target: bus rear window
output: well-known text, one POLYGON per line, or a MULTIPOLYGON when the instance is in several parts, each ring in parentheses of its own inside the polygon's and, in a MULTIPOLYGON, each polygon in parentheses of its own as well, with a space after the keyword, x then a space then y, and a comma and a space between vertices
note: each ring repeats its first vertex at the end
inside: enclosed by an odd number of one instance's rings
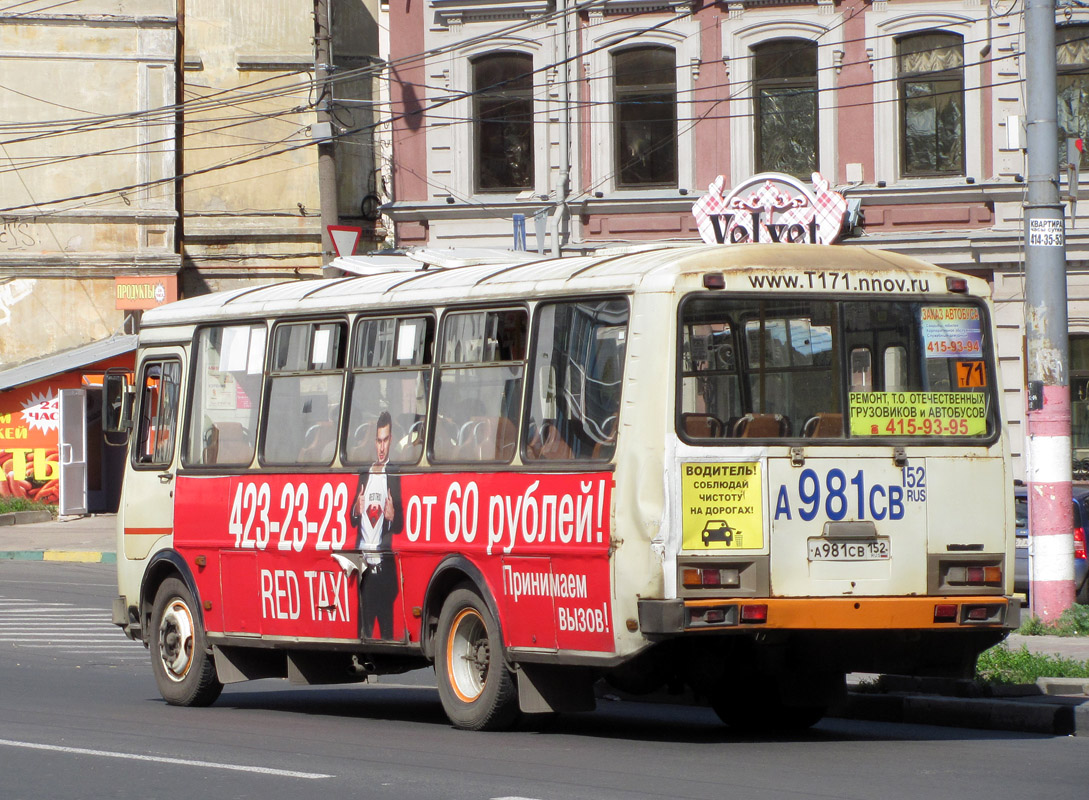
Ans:
POLYGON ((981 307, 969 303, 727 298, 702 296, 685 302, 681 312, 679 433, 687 439, 772 438, 833 439, 887 437, 988 438, 996 430, 993 383, 988 357, 991 347, 981 307))

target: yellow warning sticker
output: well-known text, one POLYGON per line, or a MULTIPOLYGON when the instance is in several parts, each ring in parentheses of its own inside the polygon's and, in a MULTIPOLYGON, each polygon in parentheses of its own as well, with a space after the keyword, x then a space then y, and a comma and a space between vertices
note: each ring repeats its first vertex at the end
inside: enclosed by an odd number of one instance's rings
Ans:
POLYGON ((696 550, 720 550, 761 549, 764 543, 760 463, 753 462, 714 463, 682 463, 682 548, 696 550))

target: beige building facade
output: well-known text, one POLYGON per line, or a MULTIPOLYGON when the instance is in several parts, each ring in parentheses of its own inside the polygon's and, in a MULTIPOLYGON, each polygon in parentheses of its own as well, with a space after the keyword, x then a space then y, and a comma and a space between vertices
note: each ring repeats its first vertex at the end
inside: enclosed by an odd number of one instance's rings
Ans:
POLYGON ((20 4, 17 10, 0 14, 0 66, 4 87, 0 92, 0 365, 9 365, 107 337, 122 327, 123 313, 113 307, 114 275, 174 275, 181 262, 175 246, 173 120, 169 108, 174 99, 175 21, 173 0, 86 0, 76 6, 51 3, 20 4))
POLYGON ((256 283, 321 275, 321 198, 315 130, 319 106, 329 113, 337 170, 338 223, 364 227, 360 251, 373 247, 375 197, 379 190, 372 139, 377 0, 84 0, 64 4, 36 0, 0 13, 0 304, 0 369, 107 338, 126 328, 126 312, 117 308, 116 277, 142 276, 176 283, 181 297, 256 283), (330 89, 324 95, 315 84, 315 12, 325 8, 331 35, 330 89))

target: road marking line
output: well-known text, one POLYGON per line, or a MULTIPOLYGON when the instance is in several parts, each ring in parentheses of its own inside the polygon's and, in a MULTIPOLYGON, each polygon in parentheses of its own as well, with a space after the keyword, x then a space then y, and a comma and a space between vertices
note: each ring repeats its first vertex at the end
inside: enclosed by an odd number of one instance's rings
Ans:
POLYGON ((47 609, 34 609, 8 610, 0 609, 0 619, 38 619, 42 618, 53 619, 97 619, 110 620, 110 615, 106 613, 75 609, 69 610, 47 609))
POLYGON ((0 639, 0 641, 12 644, 20 649, 55 649, 64 653, 80 652, 93 649, 98 650, 115 651, 120 653, 133 654, 139 653, 143 655, 146 651, 142 648, 138 651, 132 648, 105 643, 71 643, 71 646, 64 647, 62 643, 55 642, 25 641, 0 639))
POLYGON ((63 639, 94 639, 100 641, 120 641, 121 637, 109 631, 93 632, 75 632, 66 630, 52 631, 38 629, 36 630, 0 630, 0 636, 7 637, 25 637, 63 639))
POLYGON ((6 746, 79 755, 85 755, 186 766, 228 770, 284 777, 291 777, 303 779, 323 779, 336 777, 330 774, 312 773, 269 768, 158 756, 122 753, 82 748, 77 748, 0 739, 0 746, 6 746))
POLYGON ((0 633, 6 632, 35 631, 48 631, 65 632, 71 630, 79 631, 84 630, 96 630, 102 634, 111 633, 119 633, 116 627, 103 623, 63 623, 57 622, 46 624, 34 624, 29 622, 15 623, 0 623, 0 633))

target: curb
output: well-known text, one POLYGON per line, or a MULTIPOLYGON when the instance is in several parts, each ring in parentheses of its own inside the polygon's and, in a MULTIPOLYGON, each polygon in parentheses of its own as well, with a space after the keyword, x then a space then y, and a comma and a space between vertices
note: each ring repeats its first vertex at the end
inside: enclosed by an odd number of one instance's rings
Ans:
POLYGON ((17 550, 15 551, 0 551, 0 560, 65 562, 74 563, 99 563, 116 564, 116 553, 107 551, 103 552, 95 551, 65 550, 17 550))
POLYGON ((9 512, 0 514, 0 527, 24 524, 51 522, 53 518, 49 511, 19 511, 17 512, 9 512))
POLYGON ((1027 702, 1009 698, 999 700, 980 698, 946 697, 929 695, 875 694, 851 692, 843 705, 831 712, 830 716, 860 720, 1027 732, 1054 735, 1089 736, 1089 700, 1078 698, 1049 698, 1049 702, 1027 702))

